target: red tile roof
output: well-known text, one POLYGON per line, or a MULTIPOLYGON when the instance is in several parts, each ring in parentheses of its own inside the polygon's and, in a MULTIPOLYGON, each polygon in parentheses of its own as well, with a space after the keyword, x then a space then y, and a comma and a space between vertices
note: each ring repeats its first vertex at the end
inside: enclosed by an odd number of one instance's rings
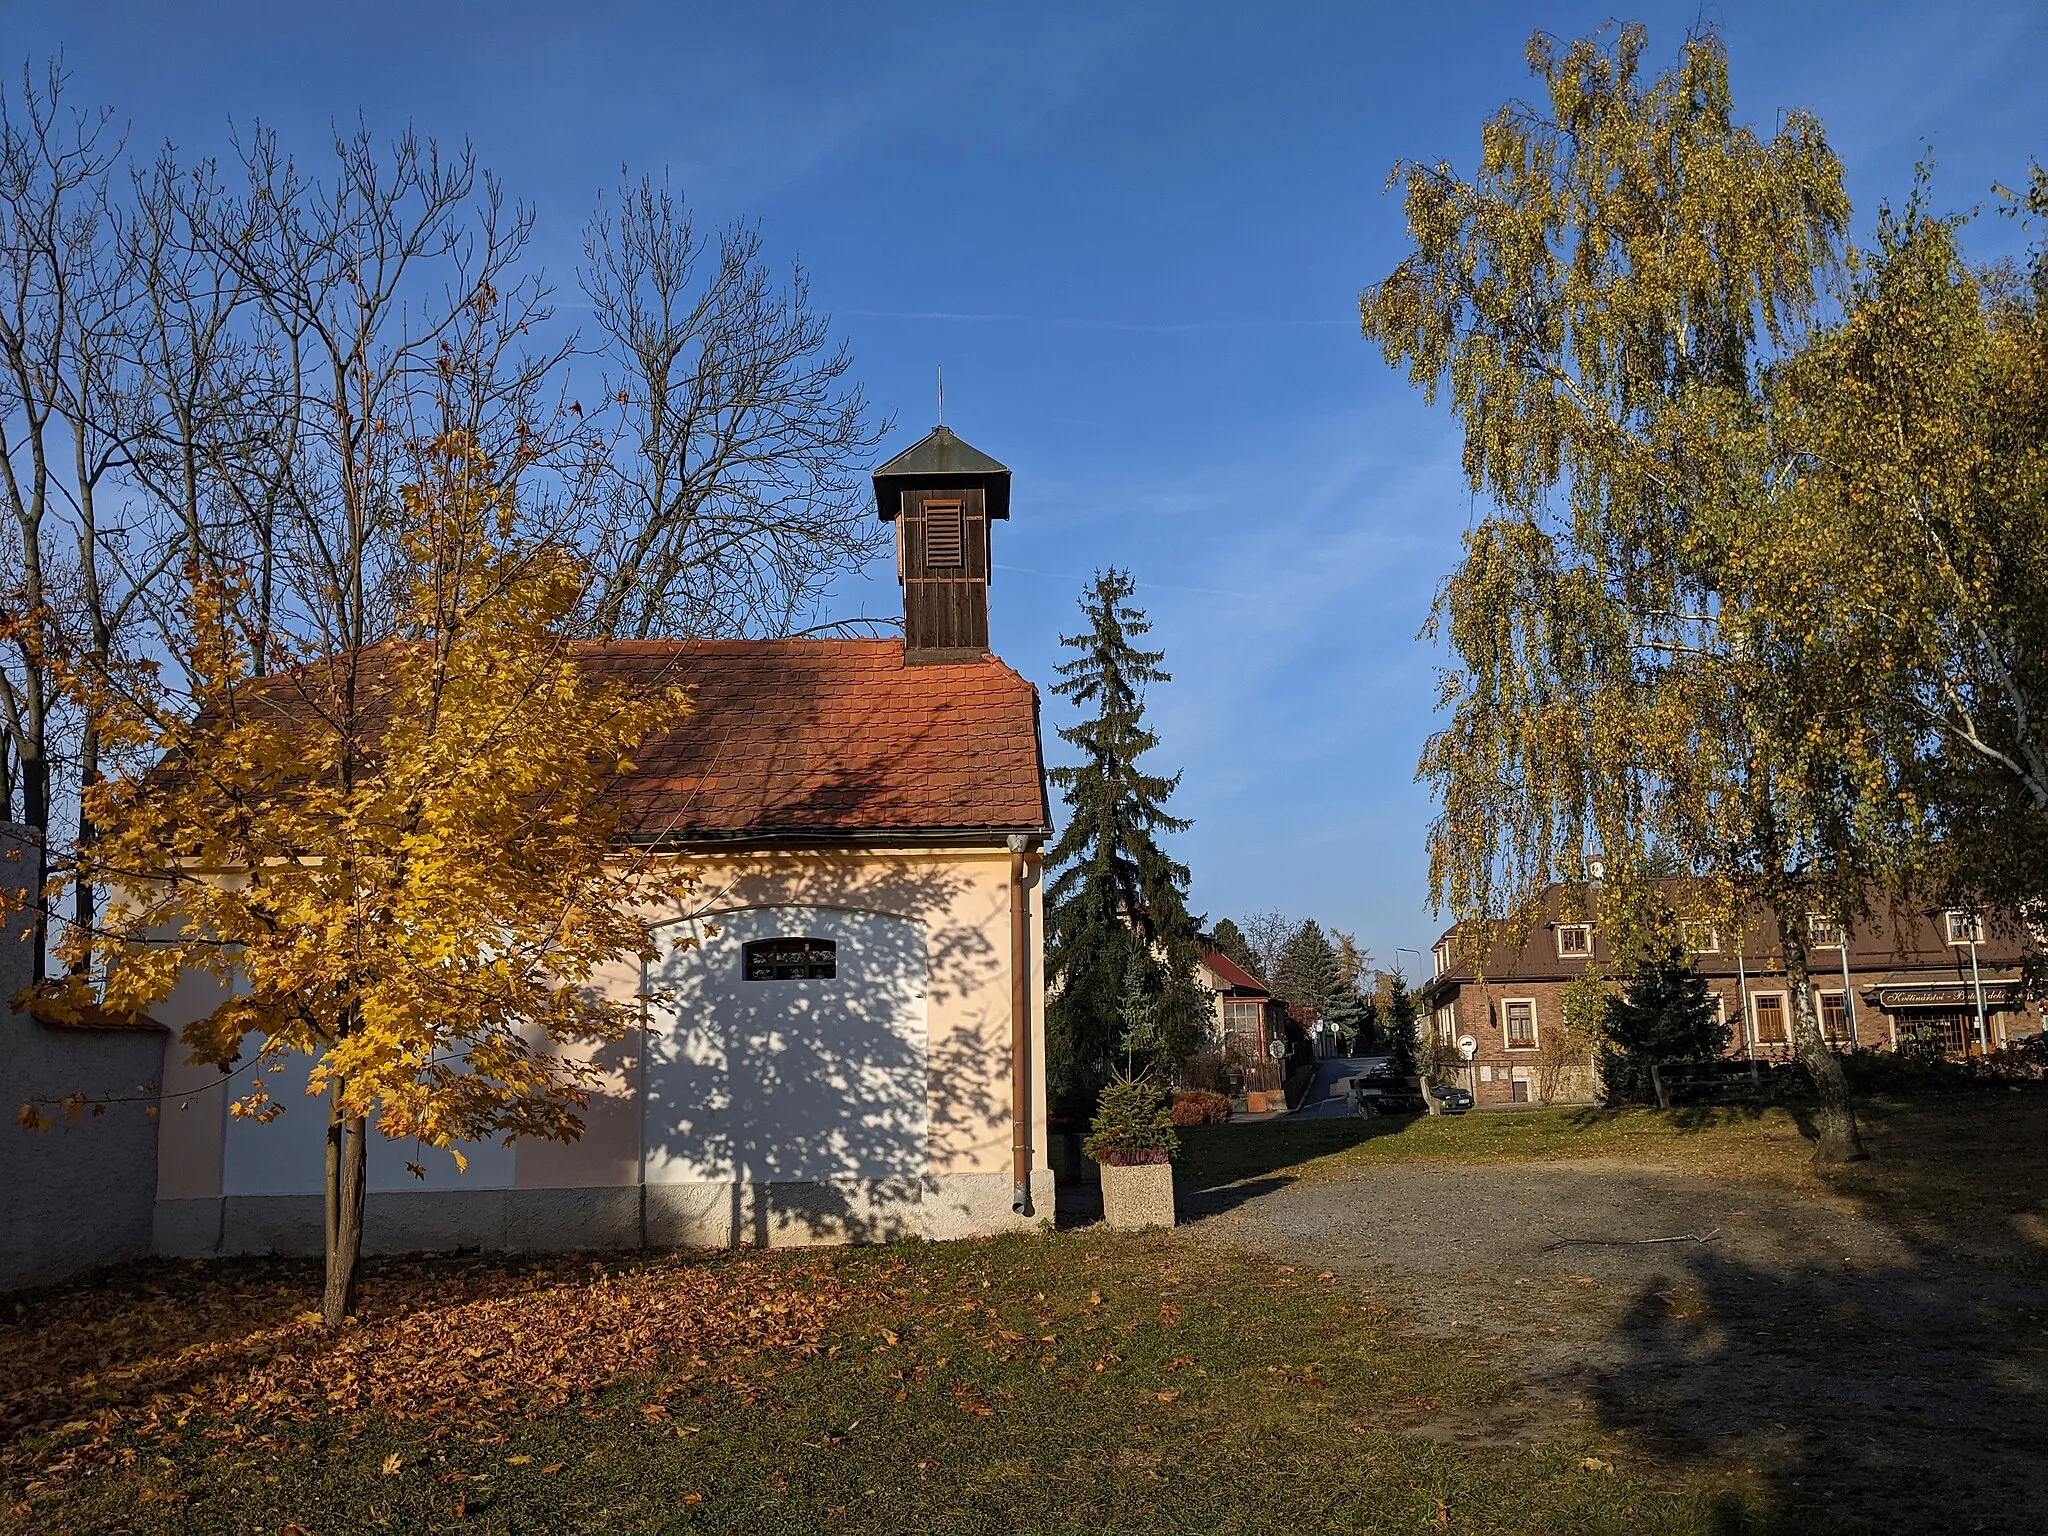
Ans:
POLYGON ((691 691, 695 711, 677 729, 643 746, 626 787, 628 832, 683 839, 745 836, 1049 831, 1034 686, 1000 661, 904 666, 900 639, 880 640, 640 641, 590 643, 581 648, 587 661, 613 676, 682 684, 691 691))
POLYGON ((1226 955, 1217 950, 1203 950, 1203 961, 1218 977, 1235 989, 1255 991, 1263 995, 1271 995, 1268 988, 1226 955))

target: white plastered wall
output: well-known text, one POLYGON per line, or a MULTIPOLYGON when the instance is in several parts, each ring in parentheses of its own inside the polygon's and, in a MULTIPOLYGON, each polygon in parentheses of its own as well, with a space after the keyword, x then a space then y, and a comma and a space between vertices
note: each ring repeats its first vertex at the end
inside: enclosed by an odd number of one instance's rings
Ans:
MULTIPOLYGON (((702 936, 705 947, 667 956, 648 970, 621 964, 599 982, 613 996, 633 998, 662 983, 677 988, 676 1004, 650 1010, 650 1032, 597 1050, 604 1077, 576 1142, 469 1147, 470 1171, 458 1174, 447 1152, 372 1139, 370 1246, 622 1246, 646 1242, 816 1241, 922 1232, 939 1237, 1011 1225, 1010 854, 1003 848, 966 850, 815 850, 689 857, 699 890, 686 908, 660 913, 664 938, 702 936), (804 932, 839 937, 849 966, 837 984, 776 984, 794 1006, 779 1020, 731 979, 742 939, 804 932), (696 1054, 727 1053, 726 1075, 674 1071, 683 1037, 694 1030, 696 1054), (405 1170, 409 1161, 429 1170, 424 1182, 405 1170)), ((269 1088, 288 1108, 269 1126, 229 1117, 216 1070, 186 1067, 174 1040, 166 1087, 188 1097, 167 1103, 160 1147, 159 1248, 172 1253, 301 1246, 316 1229, 325 1115, 319 1100, 300 1096, 306 1063, 272 1074, 269 1088)), ((1043 937, 1035 857, 1029 892, 1033 1187, 1039 1215, 1051 1213, 1051 1178, 1045 1152, 1043 937)), ((173 1028, 211 1007, 206 987, 194 983, 163 1014, 173 1028)))

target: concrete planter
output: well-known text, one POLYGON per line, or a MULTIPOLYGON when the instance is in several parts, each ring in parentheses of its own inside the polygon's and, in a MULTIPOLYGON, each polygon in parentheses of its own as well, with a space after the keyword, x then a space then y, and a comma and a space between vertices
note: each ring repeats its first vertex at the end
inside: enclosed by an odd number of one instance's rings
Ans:
POLYGON ((1165 1162, 1131 1165, 1102 1164, 1100 1168, 1105 1224, 1114 1229, 1137 1230, 1152 1227, 1171 1227, 1175 1224, 1176 1210, 1171 1163, 1165 1162))

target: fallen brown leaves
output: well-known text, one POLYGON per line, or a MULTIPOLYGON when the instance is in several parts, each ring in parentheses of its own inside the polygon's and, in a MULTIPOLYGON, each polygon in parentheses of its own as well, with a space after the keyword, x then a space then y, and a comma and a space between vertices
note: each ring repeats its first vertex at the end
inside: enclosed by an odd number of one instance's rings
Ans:
POLYGON ((768 1263, 681 1258, 622 1266, 558 1263, 519 1271, 486 1262, 397 1264, 368 1277, 357 1322, 329 1333, 303 1308, 314 1291, 306 1274, 281 1265, 178 1271, 128 1293, 85 1287, 44 1296, 0 1332, 0 1470, 48 1482, 97 1466, 131 1462, 137 1445, 172 1444, 191 1433, 215 1441, 269 1443, 270 1432, 318 1421, 326 1432, 354 1435, 371 1419, 425 1423, 476 1436, 494 1434, 505 1421, 549 1412, 619 1380, 670 1364, 684 1366, 688 1385, 739 1384, 747 1361, 767 1353, 787 1362, 816 1353, 824 1328, 855 1296, 825 1257, 768 1263), (36 1449, 22 1441, 37 1434, 51 1437, 36 1449))

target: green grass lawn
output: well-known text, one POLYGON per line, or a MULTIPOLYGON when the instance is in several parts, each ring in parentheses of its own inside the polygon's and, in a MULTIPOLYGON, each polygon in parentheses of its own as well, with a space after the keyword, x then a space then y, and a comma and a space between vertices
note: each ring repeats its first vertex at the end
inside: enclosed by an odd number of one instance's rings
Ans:
POLYGON ((1480 1360, 1405 1335, 1397 1317, 1333 1279, 1221 1253, 1185 1233, 1126 1239, 1088 1231, 950 1244, 912 1244, 818 1255, 746 1254, 621 1261, 603 1275, 573 1262, 380 1265, 363 1312, 375 1346, 349 1352, 292 1314, 314 1298, 315 1269, 282 1261, 139 1267, 86 1287, 31 1296, 0 1332, 7 1491, 0 1522, 42 1532, 722 1531, 1171 1532, 1289 1531, 1714 1532, 1814 1529, 1775 1515, 1742 1480, 1671 1476, 1583 1421, 1557 1421, 1528 1443, 1458 1446, 1495 1421, 1505 1388, 1480 1360), (653 1369, 602 1342, 671 1292, 743 1295, 718 1350, 677 1331, 653 1369), (473 1399, 459 1380, 466 1363, 482 1378, 473 1399))
MULTIPOLYGON (((1183 1153, 1177 1165, 1182 1177, 1202 1187, 1276 1172, 1295 1178, 1326 1176, 1376 1164, 1425 1162, 1470 1163, 1597 1158, 1756 1173, 1781 1171, 1801 1164, 1812 1152, 1798 1118, 1785 1108, 1622 1109, 1578 1106, 1470 1113, 1456 1116, 1390 1116, 1371 1119, 1272 1120, 1236 1125, 1188 1127, 1181 1131, 1183 1153)), ((1876 1127, 1891 1119, 1883 1105, 1865 1111, 1876 1127)))
MULTIPOLYGON (((1742 1466, 1669 1465, 1581 1411, 1519 1397, 1484 1348, 1423 1338, 1402 1315, 1344 1280, 1230 1252, 1197 1229, 1130 1238, 1086 1229, 984 1241, 790 1253, 381 1262, 370 1267, 359 1324, 330 1336, 308 1320, 318 1269, 295 1260, 144 1265, 0 1303, 0 1530, 43 1533, 178 1532, 313 1536, 384 1531, 1053 1532, 1416 1531, 1729 1533, 1825 1529, 1821 1513, 1783 1508, 1742 1466)), ((1436 1119, 1270 1123, 1189 1131, 1180 1177, 1195 1192, 1248 1180, 1338 1177, 1397 1161, 1472 1163, 1581 1158, 1808 1185, 1879 1213, 1934 1255, 1980 1240, 2000 1273, 2048 1256, 2048 1217, 2034 1175, 2048 1149, 2048 1099, 2036 1092, 1864 1107, 1875 1159, 1846 1169, 1815 1170, 1797 1116, 1787 1110, 1670 1112, 1557 1109, 1436 1119)))

